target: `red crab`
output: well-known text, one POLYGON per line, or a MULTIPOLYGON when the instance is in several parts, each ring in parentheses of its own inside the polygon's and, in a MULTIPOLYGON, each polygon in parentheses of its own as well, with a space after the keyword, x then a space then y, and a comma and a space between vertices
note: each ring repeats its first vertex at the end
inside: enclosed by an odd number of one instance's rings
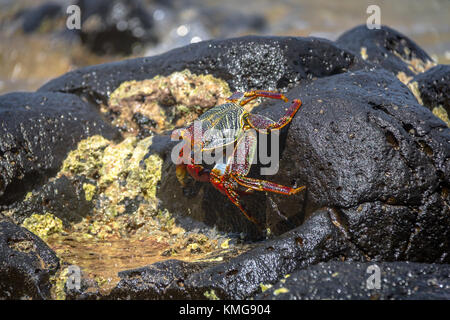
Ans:
POLYGON ((292 195, 302 191, 305 187, 292 188, 267 181, 247 177, 252 163, 257 146, 257 139, 253 129, 259 132, 268 133, 273 130, 279 130, 289 123, 301 106, 301 100, 293 100, 285 115, 276 122, 261 115, 253 114, 246 111, 243 106, 257 97, 262 97, 282 100, 288 102, 287 98, 282 94, 269 91, 258 90, 243 93, 237 92, 227 99, 227 103, 211 108, 197 119, 201 126, 201 134, 200 139, 195 139, 194 123, 185 128, 181 129, 181 137, 191 145, 191 150, 197 148, 202 152, 223 147, 233 143, 234 153, 226 159, 225 163, 218 163, 210 170, 201 165, 195 163, 192 154, 187 155, 187 161, 182 162, 183 156, 183 148, 179 154, 180 158, 177 167, 177 178, 182 184, 186 171, 197 181, 210 182, 218 190, 229 198, 242 212, 248 219, 258 225, 254 217, 245 210, 240 201, 239 194, 252 194, 253 190, 274 192, 279 194, 292 195), (228 129, 233 129, 230 135, 207 134, 211 128, 219 132, 228 129), (236 159, 245 159, 239 161, 236 159))

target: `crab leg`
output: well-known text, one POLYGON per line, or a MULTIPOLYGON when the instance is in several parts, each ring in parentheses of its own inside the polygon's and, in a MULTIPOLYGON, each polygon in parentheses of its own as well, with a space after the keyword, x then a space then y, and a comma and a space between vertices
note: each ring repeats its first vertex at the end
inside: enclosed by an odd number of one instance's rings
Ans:
POLYGON ((225 193, 229 199, 233 202, 233 204, 237 206, 248 220, 252 222, 259 227, 259 224, 257 220, 246 211, 240 203, 238 194, 231 188, 227 186, 224 190, 225 190, 225 193))
POLYGON ((249 125, 253 128, 259 131, 278 130, 282 128, 290 122, 297 112, 302 104, 301 100, 295 99, 287 110, 284 116, 282 117, 276 122, 261 115, 248 113, 245 118, 249 125))
POLYGON ((293 195, 305 189, 305 185, 297 188, 293 188, 274 183, 269 181, 256 179, 238 175, 233 175, 232 178, 239 184, 247 188, 260 191, 267 191, 282 194, 289 195, 293 195))
POLYGON ((286 102, 288 102, 288 100, 283 94, 271 91, 257 90, 253 90, 255 91, 245 92, 243 96, 248 98, 246 99, 241 101, 240 104, 242 106, 255 99, 258 97, 262 97, 276 99, 282 100, 286 102))
POLYGON ((246 176, 249 172, 253 159, 256 154, 257 142, 257 138, 255 133, 249 130, 245 132, 244 136, 239 140, 227 165, 224 173, 227 177, 231 178, 241 185, 249 189, 261 191, 267 191, 289 195, 296 194, 306 187, 293 188, 281 185, 268 181, 251 178, 246 176))
POLYGON ((236 206, 237 206, 247 219, 255 224, 259 227, 259 225, 255 218, 248 213, 241 204, 239 199, 238 190, 234 189, 236 188, 234 181, 230 179, 229 175, 224 175, 224 172, 221 172, 220 169, 212 169, 210 176, 210 181, 215 188, 228 197, 231 202, 236 206))

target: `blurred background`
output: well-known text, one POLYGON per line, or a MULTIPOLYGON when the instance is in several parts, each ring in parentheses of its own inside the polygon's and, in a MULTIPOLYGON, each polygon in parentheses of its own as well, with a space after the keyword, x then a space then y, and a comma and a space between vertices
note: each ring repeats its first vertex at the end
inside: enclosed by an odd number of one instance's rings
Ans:
POLYGON ((252 34, 264 35, 315 36, 334 40, 345 31, 359 24, 364 24, 369 16, 366 12, 368 5, 377 4, 381 10, 381 23, 390 26, 411 38, 429 53, 434 59, 443 64, 450 64, 450 0, 407 0, 385 1, 344 0, 338 1, 312 0, 255 0, 251 1, 235 0, 90 0, 0 0, 0 94, 12 91, 34 91, 49 80, 71 70, 85 66, 136 57, 155 55, 177 47, 204 40, 219 38, 226 38, 252 34), (81 30, 70 30, 66 27, 67 7, 73 3, 81 8, 81 30))

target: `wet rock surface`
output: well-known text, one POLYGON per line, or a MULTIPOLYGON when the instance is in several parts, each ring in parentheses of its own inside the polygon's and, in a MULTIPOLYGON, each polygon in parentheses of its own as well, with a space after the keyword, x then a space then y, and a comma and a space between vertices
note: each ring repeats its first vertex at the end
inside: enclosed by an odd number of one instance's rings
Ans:
POLYGON ((254 89, 277 90, 284 90, 291 84, 303 79, 328 76, 353 70, 357 70, 367 65, 361 59, 350 53, 335 46, 331 41, 315 38, 273 37, 248 36, 233 39, 206 41, 175 49, 158 56, 146 58, 141 58, 103 65, 84 68, 71 72, 51 81, 39 89, 39 91, 82 92, 107 101, 107 97, 124 81, 150 79, 158 75, 166 76, 176 71, 189 70, 195 74, 211 74, 215 77, 226 81, 232 91, 254 89))
POLYGON ((108 296, 103 297, 109 299, 160 299, 164 298, 164 293, 167 287, 173 283, 179 283, 192 274, 206 268, 210 263, 192 263, 175 260, 168 260, 163 262, 158 262, 152 265, 132 270, 128 270, 118 273, 121 280, 108 296))
POLYGON ((71 223, 81 221, 81 219, 89 214, 93 207, 93 203, 86 200, 86 193, 83 189, 83 183, 86 179, 70 180, 66 175, 56 179, 52 179, 41 187, 36 189, 33 194, 29 194, 27 198, 8 207, 10 211, 15 211, 14 218, 17 223, 21 223, 27 218, 34 214, 44 214, 51 211, 67 225, 71 223))
MULTIPOLYGON (((167 153, 162 169, 162 174, 161 185, 157 192, 157 196, 161 201, 161 205, 170 211, 186 217, 201 221, 210 226, 216 226, 221 230, 236 234, 240 234, 248 240, 262 239, 264 235, 262 231, 253 223, 249 221, 235 205, 225 196, 219 193, 211 184, 198 182, 188 176, 185 187, 176 179, 175 166, 170 159, 170 153, 167 153)), ((258 221, 265 221, 266 217, 265 211, 266 201, 263 193, 255 193, 250 196, 242 198, 247 207, 252 213, 258 221)), ((274 232, 280 231, 274 228, 274 232)))
POLYGON ((57 93, 43 92, 39 93, 11 93, 0 96, 0 169, 2 173, 0 180, 0 205, 8 205, 20 199, 35 187, 41 185, 57 172, 68 152, 76 147, 77 143, 82 139, 100 133, 109 138, 117 138, 116 130, 102 119, 92 106, 74 95, 57 93))
POLYGON ((50 281, 50 277, 56 272, 59 267, 59 260, 55 253, 39 238, 24 228, 20 227, 9 221, 0 217, 0 299, 49 299, 51 286, 50 281))
MULTIPOLYGON (((75 70, 49 82, 30 96, 30 104, 39 97, 48 96, 45 112, 56 113, 54 105, 80 104, 79 115, 67 118, 77 136, 58 149, 69 124, 50 133, 51 140, 39 140, 35 146, 48 146, 29 168, 32 183, 20 178, 20 161, 26 156, 11 150, 1 160, 15 170, 6 178, 4 203, 9 205, 31 191, 31 196, 9 207, 17 221, 36 213, 41 214, 49 211, 69 225, 81 219, 81 223, 74 226, 97 241, 111 237, 154 236, 170 241, 176 238, 180 245, 169 244, 164 254, 174 259, 120 272, 120 282, 108 293, 100 292, 97 285, 86 280, 82 290, 67 293, 67 298, 76 299, 108 298, 113 299, 232 299, 285 297, 300 298, 327 297, 325 291, 304 291, 300 279, 307 279, 311 285, 322 285, 330 269, 345 275, 338 279, 356 290, 354 298, 400 299, 422 297, 447 297, 441 288, 448 285, 444 277, 449 262, 450 216, 448 189, 450 178, 450 130, 440 115, 421 104, 418 94, 409 83, 416 78, 419 87, 441 105, 445 105, 446 66, 435 67, 426 53, 410 40, 392 29, 370 30, 358 26, 344 34, 336 43, 316 38, 270 37, 246 37, 197 43, 154 57, 129 60, 75 70), (301 99, 303 103, 293 120, 280 131, 279 170, 274 176, 264 177, 259 174, 260 165, 255 165, 249 175, 289 186, 307 186, 306 191, 294 196, 256 193, 241 198, 247 209, 271 231, 257 229, 232 203, 209 184, 188 180, 184 187, 177 180, 170 153, 174 144, 163 130, 152 132, 154 136, 139 140, 150 133, 140 132, 142 121, 147 125, 159 121, 150 112, 130 125, 137 133, 116 144, 99 136, 84 140, 72 154, 67 154, 80 139, 92 135, 101 122, 97 110, 111 104, 110 98, 120 97, 112 112, 118 117, 147 103, 154 92, 145 92, 147 81, 158 76, 167 78, 186 69, 193 75, 209 75, 226 82, 231 91, 261 89, 283 91, 290 100, 301 99), (228 240, 219 243, 215 228, 235 240, 239 238, 261 241, 254 249, 246 248, 225 260, 215 259, 204 263, 197 259, 177 260, 177 250, 193 255, 228 248, 228 240), (387 289, 374 295, 358 287, 363 279, 344 270, 364 271, 368 262, 381 262, 386 269, 387 289), (417 283, 418 290, 405 293, 391 277, 406 275, 405 289, 417 283), (201 221, 215 236, 202 238, 197 224, 182 221, 201 221), (57 173, 65 159, 65 164, 59 174, 39 189, 32 191, 57 173), (388 263, 383 261, 404 261, 441 264, 388 263), (53 190, 62 190, 63 197, 51 196, 53 190), (182 235, 190 232, 196 234, 191 240, 182 235), (124 88, 120 95, 112 94, 119 88, 124 88), (436 271, 436 280, 426 274, 436 271), (280 290, 284 284, 292 285, 286 290, 280 290), (94 120, 98 125, 85 129, 94 120), (134 83, 142 86, 135 93, 134 83)), ((263 100, 252 111, 278 121, 288 104, 273 100, 263 100)), ((28 122, 16 125, 12 135, 21 137, 30 126, 28 122)), ((98 132, 109 140, 116 131, 106 124, 98 132)), ((158 100, 156 104, 175 109, 178 103, 168 104, 158 100)), ((351 291, 344 291, 331 297, 342 298, 351 291)), ((185 123, 173 121, 169 124, 175 128, 185 123)), ((48 127, 37 127, 36 137, 48 127)), ((16 109, 10 117, 18 118, 16 109)))
POLYGON ((317 212, 301 226, 288 232, 276 239, 264 242, 259 246, 233 259, 226 263, 211 267, 190 276, 181 283, 173 283, 165 292, 166 298, 187 299, 205 299, 205 293, 213 291, 216 296, 221 299, 241 299, 248 298, 261 291, 261 285, 272 283, 292 271, 321 261, 336 260, 362 260, 366 259, 363 253, 356 247, 346 240, 342 233, 334 225, 330 217, 330 211, 324 209, 317 212))
MULTIPOLYGON (((450 79, 450 65, 439 65, 423 73, 419 74, 412 79, 412 82, 417 82, 420 95, 424 105, 434 111, 435 108, 439 109, 444 108, 446 118, 449 119, 450 111, 450 91, 449 87, 450 79)), ((447 123, 449 125, 448 120, 447 123)))
MULTIPOLYGON (((305 216, 324 205, 335 209, 337 222, 352 240, 372 258, 438 262, 448 262, 449 212, 447 191, 450 172, 449 153, 449 128, 430 111, 417 103, 410 91, 386 71, 358 71, 316 80, 298 87, 287 93, 288 98, 301 98, 304 104, 290 125, 280 163, 277 182, 284 184, 295 181, 307 186, 308 190, 304 212, 305 216)), ((268 106, 260 105, 258 112, 276 119, 283 112, 278 103, 268 106)), ((289 208, 281 202, 292 200, 274 195, 280 209, 289 208)))
POLYGON ((360 25, 346 32, 335 41, 337 45, 353 53, 370 62, 396 74, 402 72, 409 76, 413 76, 418 73, 423 72, 427 69, 435 65, 430 56, 413 41, 397 31, 384 25, 379 29, 369 29, 364 25, 360 25))
POLYGON ((419 300, 448 300, 450 296, 450 264, 427 264, 404 262, 363 263, 347 262, 341 263, 335 262, 318 264, 291 274, 287 277, 254 298, 257 299, 277 299, 281 300, 300 299, 319 299, 388 300, 410 299, 419 300), (375 269, 380 271, 379 288, 376 281, 368 278, 374 275, 375 269))

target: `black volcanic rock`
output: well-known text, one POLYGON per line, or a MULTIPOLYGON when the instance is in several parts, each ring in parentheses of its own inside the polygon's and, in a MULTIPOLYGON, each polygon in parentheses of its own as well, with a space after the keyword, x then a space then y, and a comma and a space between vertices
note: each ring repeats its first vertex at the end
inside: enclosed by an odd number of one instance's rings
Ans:
MULTIPOLYGON (((371 72, 362 71, 350 72, 305 82, 286 93, 290 99, 302 99, 303 105, 289 125, 281 131, 280 170, 273 176, 259 176, 258 165, 249 175, 285 185, 306 185, 307 191, 294 196, 256 193, 242 198, 244 205, 261 221, 269 221, 272 233, 279 234, 291 227, 281 219, 275 219, 279 212, 298 225, 319 208, 328 207, 335 209, 337 218, 351 238, 372 258, 437 262, 448 261, 450 223, 446 192, 450 175, 450 129, 427 109, 417 103, 412 93, 392 74, 383 70, 375 70, 371 72)), ((163 206, 174 212, 190 216, 228 231, 243 231, 257 238, 254 225, 246 220, 235 206, 209 184, 193 182, 183 188, 177 183, 174 166, 168 156, 163 168, 163 176, 158 194, 163 206)), ((253 111, 278 120, 285 110, 283 104, 276 101, 265 101, 253 111)))
POLYGON ((425 106, 429 107, 430 109, 441 106, 445 109, 448 115, 450 115, 450 65, 439 65, 432 68, 423 73, 419 74, 412 79, 412 82, 416 81, 418 84, 418 89, 420 93, 420 96, 425 106))
POLYGON ((362 56, 362 48, 365 48, 365 52, 368 61, 394 73, 403 72, 409 76, 414 76, 415 72, 413 67, 417 67, 417 63, 425 65, 432 60, 430 56, 413 41, 404 35, 393 29, 386 26, 381 26, 381 29, 369 29, 364 25, 360 25, 346 32, 339 37, 336 42, 337 45, 359 56, 362 56))
MULTIPOLYGON (((450 178, 450 129, 429 110, 417 103, 412 93, 397 78, 384 70, 370 72, 360 71, 331 76, 298 86, 287 93, 289 99, 300 98, 304 103, 290 125, 281 155, 279 172, 271 180, 284 184, 306 185, 308 192, 303 204, 291 205, 292 198, 279 195, 272 196, 283 214, 289 217, 294 214, 308 216, 318 208, 326 206, 334 209, 342 227, 356 245, 372 258, 386 260, 405 260, 425 262, 449 262, 450 215, 447 190, 450 178)), ((260 106, 257 112, 277 120, 283 112, 280 103, 260 106)))
POLYGON ((206 41, 175 49, 161 55, 147 58, 140 58, 79 69, 66 74, 45 84, 39 91, 53 91, 79 93, 85 93, 106 101, 109 95, 124 81, 150 79, 157 75, 166 76, 174 72, 189 69, 192 73, 201 74, 209 73, 228 82, 232 90, 269 89, 286 90, 289 85, 297 82, 302 79, 321 77, 360 69, 367 65, 358 57, 335 46, 330 40, 314 38, 276 37, 247 36, 233 39, 206 41))
POLYGON ((397 300, 401 299, 426 300, 450 300, 450 265, 412 263, 406 262, 357 263, 353 262, 330 262, 328 263, 321 263, 293 273, 263 293, 259 294, 255 299, 298 300, 304 299, 313 300, 329 299, 380 300, 397 300), (374 273, 375 268, 379 268, 380 274, 379 288, 376 287, 377 283, 375 279, 369 279, 374 273))
POLYGON ((59 260, 54 252, 40 239, 32 233, 25 229, 5 220, 0 220, 0 299, 50 299, 50 276, 54 274, 59 267, 59 260))
POLYGON ((365 261, 365 255, 346 238, 332 222, 330 209, 323 209, 318 211, 301 226, 273 240, 263 242, 260 246, 224 263, 214 266, 193 274, 182 281, 173 282, 163 293, 165 299, 205 299, 205 293, 213 290, 219 299, 240 299, 249 298, 261 290, 260 285, 272 283, 297 269, 324 261, 344 259, 348 260, 365 261))
POLYGON ((77 177, 74 179, 69 179, 67 176, 63 175, 56 179, 52 179, 41 187, 37 188, 30 199, 25 199, 8 207, 14 210, 14 221, 21 224, 27 218, 34 214, 44 214, 51 211, 56 216, 61 219, 66 226, 72 223, 81 221, 83 217, 89 215, 94 205, 91 201, 87 201, 85 193, 83 189, 83 182, 90 182, 77 177))
POLYGON ((164 297, 163 294, 168 286, 173 283, 182 281, 190 275, 207 267, 209 263, 191 263, 178 260, 168 260, 155 263, 151 265, 136 269, 119 272, 120 281, 106 298, 109 299, 160 299, 164 297))
POLYGON ((0 96, 0 205, 7 205, 22 198, 25 193, 42 184, 57 172, 68 152, 76 148, 78 142, 83 139, 96 134, 101 134, 110 139, 117 138, 116 130, 106 123, 92 105, 85 102, 75 95, 59 93, 39 92, 41 93, 11 93, 0 96))
MULTIPOLYGON (((95 104, 106 103, 112 91, 125 81, 147 79, 187 69, 196 74, 211 74, 226 81, 232 90, 266 89, 283 91, 289 99, 301 99, 303 103, 291 123, 282 129, 280 137, 279 170, 275 175, 261 176, 258 165, 254 165, 249 176, 291 186, 307 186, 306 191, 294 196, 289 196, 256 192, 241 199, 259 221, 266 222, 274 239, 263 241, 257 247, 226 262, 197 268, 192 264, 172 261, 120 273, 122 280, 112 292, 111 298, 203 299, 213 295, 223 299, 240 299, 254 297, 261 292, 261 285, 276 284, 274 290, 266 292, 268 298, 279 296, 273 291, 288 283, 292 297, 342 297, 347 291, 328 296, 321 291, 315 295, 301 287, 302 279, 321 286, 333 268, 342 273, 341 280, 352 288, 357 285, 357 279, 368 265, 353 262, 395 261, 391 264, 383 262, 387 284, 385 290, 373 296, 362 288, 355 291, 354 298, 385 298, 448 297, 433 285, 446 286, 445 274, 448 270, 450 229, 449 189, 450 185, 450 128, 426 107, 419 104, 410 89, 397 79, 400 71, 418 81, 427 105, 446 105, 446 67, 439 66, 420 74, 432 64, 429 56, 409 39, 392 29, 369 30, 361 26, 346 32, 336 43, 316 38, 274 37, 253 37, 207 41, 176 49, 156 57, 135 59, 76 70, 51 81, 34 94, 11 96, 18 101, 30 97, 29 106, 40 105, 41 97, 48 97, 46 108, 37 110, 58 115, 56 105, 67 107, 68 101, 96 112, 64 114, 64 130, 58 127, 45 136, 53 122, 45 118, 41 127, 32 127, 29 122, 13 122, 28 103, 7 113, 9 126, 4 136, 14 141, 1 149, 0 165, 6 166, 8 174, 0 186, 6 196, 0 200, 8 204, 54 173, 61 160, 86 132, 85 126, 87 114, 98 118, 95 108, 79 99, 77 95, 95 104), (394 279, 397 275, 415 287, 405 294, 394 279), (65 138, 69 123, 77 134, 73 141, 65 138), (442 266, 395 263, 399 261, 441 263, 442 266), (28 128, 39 141, 32 145, 28 128), (282 282, 287 274, 293 274, 292 282, 282 282), (356 271, 355 275, 346 274, 347 269, 356 271), (337 262, 313 267, 316 263, 337 262), (427 275, 436 272, 436 279, 427 275)), ((156 136, 151 152, 157 152, 165 159, 157 192, 160 209, 166 209, 177 217, 190 217, 223 231, 261 240, 264 234, 245 218, 235 206, 208 183, 199 183, 189 180, 185 188, 176 180, 175 167, 170 158, 172 144, 167 136, 156 136)), ((264 100, 253 112, 277 120, 284 114, 286 103, 273 100, 264 100)), ((107 125, 99 133, 114 132, 107 125)), ((77 194, 75 188, 67 194, 77 194)), ((51 208, 61 208, 57 202, 51 208)))

